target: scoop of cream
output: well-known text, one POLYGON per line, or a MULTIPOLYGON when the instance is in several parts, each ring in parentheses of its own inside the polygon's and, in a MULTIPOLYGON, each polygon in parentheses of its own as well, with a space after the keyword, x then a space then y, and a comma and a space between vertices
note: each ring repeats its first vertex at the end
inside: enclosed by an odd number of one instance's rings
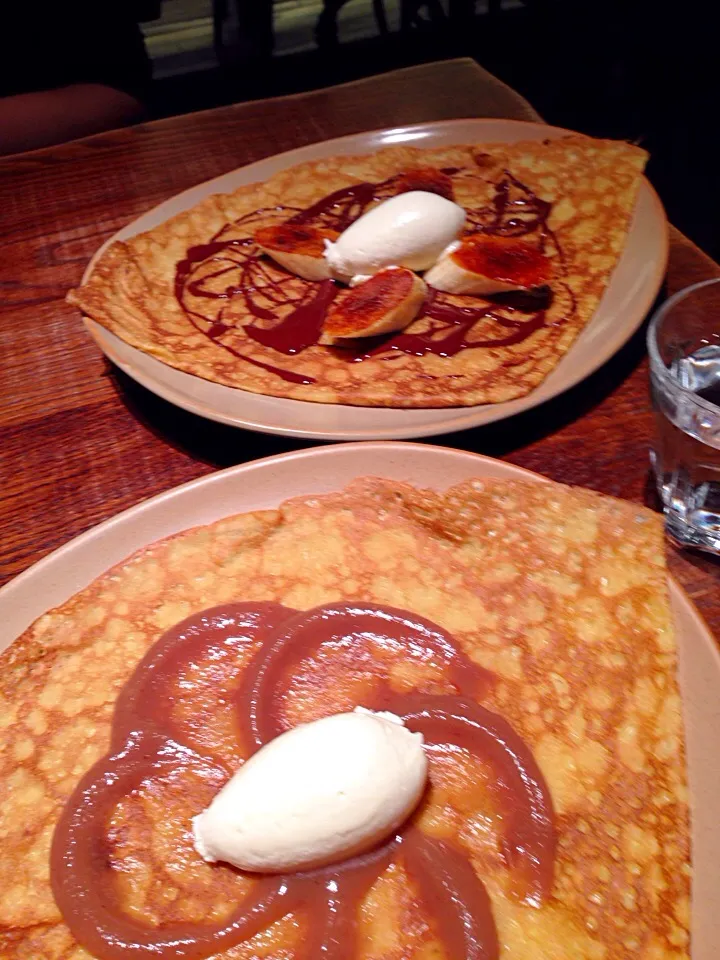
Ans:
POLYGON ((293 728, 265 745, 237 771, 204 811, 193 819, 194 846, 206 861, 226 861, 245 871, 275 872, 321 866, 366 851, 391 834, 417 806, 426 784, 427 768, 422 735, 410 732, 396 715, 357 708, 354 712, 337 714, 293 728))
POLYGON ((447 246, 459 236, 465 221, 465 212, 462 207, 436 194, 423 191, 410 191, 391 198, 368 211, 343 232, 335 242, 326 241, 325 256, 335 277, 347 281, 357 280, 371 275, 384 267, 401 266, 417 271, 425 270, 433 265, 447 246))

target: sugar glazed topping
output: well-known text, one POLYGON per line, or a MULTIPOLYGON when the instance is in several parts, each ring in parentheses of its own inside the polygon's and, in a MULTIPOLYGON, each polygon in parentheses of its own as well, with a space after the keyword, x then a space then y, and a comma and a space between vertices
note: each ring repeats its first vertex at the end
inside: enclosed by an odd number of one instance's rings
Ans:
POLYGON ((388 678, 377 676, 365 705, 400 716, 409 730, 421 734, 427 747, 444 755, 462 747, 491 766, 503 827, 501 846, 511 881, 511 896, 538 907, 552 889, 556 841, 553 810, 548 788, 528 746, 503 718, 477 703, 494 683, 494 676, 471 662, 450 635, 430 622, 405 611, 363 603, 339 603, 301 613, 273 603, 227 604, 190 617, 164 635, 143 658, 116 700, 110 751, 86 774, 67 803, 54 834, 51 858, 51 880, 54 897, 72 934, 81 945, 100 960, 127 960, 127 956, 202 960, 248 940, 291 912, 305 917, 306 932, 294 955, 303 960, 340 960, 353 954, 359 906, 377 879, 395 860, 402 863, 449 960, 499 960, 499 945, 489 897, 461 845, 426 835, 412 819, 381 845, 358 856, 314 870, 252 875, 252 883, 238 907, 222 921, 184 922, 154 927, 123 909, 108 848, 108 823, 116 807, 144 782, 189 771, 217 791, 232 775, 211 747, 197 749, 203 732, 194 728, 192 745, 173 719, 173 705, 180 689, 183 709, 192 716, 193 689, 177 681, 210 650, 223 651, 213 658, 213 671, 249 650, 256 650, 224 708, 231 710, 238 738, 251 756, 289 727, 285 717, 290 685, 299 665, 325 647, 361 648, 365 636, 397 655, 428 657, 440 666, 453 693, 394 693, 388 678))
MULTIPOLYGON (((333 261, 333 251, 342 249, 341 235, 369 211, 380 216, 382 204, 405 193, 435 194, 437 203, 460 209, 452 202, 454 177, 481 176, 477 170, 421 168, 400 173, 379 183, 361 182, 337 190, 305 209, 281 206, 254 211, 225 226, 207 243, 190 248, 176 267, 174 289, 177 302, 195 329, 237 358, 295 384, 314 384, 313 378, 283 367, 282 357, 295 355, 323 341, 323 330, 342 287, 329 275, 327 259, 318 256, 324 244, 333 261), (268 363, 247 355, 226 341, 234 325, 224 319, 226 307, 238 296, 253 320, 243 326, 245 335, 269 350, 268 363), (270 268, 265 254, 271 251, 276 263, 270 268), (277 264, 285 264, 291 272, 284 274, 277 264)), ((482 260, 485 268, 505 273, 526 283, 546 284, 550 256, 561 267, 555 291, 543 286, 539 296, 505 294, 497 300, 447 294, 431 288, 414 319, 423 321, 422 329, 387 333, 380 342, 357 343, 346 353, 350 362, 361 362, 369 357, 391 360, 399 353, 451 357, 465 350, 500 348, 521 343, 545 326, 547 309, 558 290, 568 301, 567 318, 577 311, 573 295, 562 279, 563 252, 548 222, 552 206, 506 170, 502 173, 488 206, 465 210, 464 239, 499 240, 495 245, 485 243, 482 260), (474 328, 482 321, 494 320, 506 334, 483 339, 474 336, 474 328)), ((464 248, 461 256, 471 257, 477 269, 480 246, 464 248)))

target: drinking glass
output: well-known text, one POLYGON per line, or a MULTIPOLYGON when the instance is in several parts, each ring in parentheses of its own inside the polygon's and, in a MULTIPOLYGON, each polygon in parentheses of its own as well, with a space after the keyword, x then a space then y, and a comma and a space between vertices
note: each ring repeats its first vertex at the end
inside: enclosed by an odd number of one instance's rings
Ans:
POLYGON ((677 293, 661 306, 650 323, 647 338, 650 366, 651 392, 656 428, 650 455, 658 491, 664 505, 667 532, 679 545, 692 547, 720 555, 720 278, 695 284, 677 293))

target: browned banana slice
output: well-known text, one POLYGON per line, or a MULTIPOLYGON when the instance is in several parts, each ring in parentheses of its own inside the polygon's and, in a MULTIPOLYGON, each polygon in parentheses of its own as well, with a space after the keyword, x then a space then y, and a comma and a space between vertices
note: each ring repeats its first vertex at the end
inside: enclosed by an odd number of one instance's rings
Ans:
POLYGON ((323 255, 325 250, 324 239, 335 240, 339 234, 331 230, 322 230, 299 224, 286 223, 281 225, 262 228, 254 233, 254 239, 261 250, 292 273, 306 280, 317 281, 328 279, 330 275, 329 266, 323 255))
POLYGON ((390 267, 382 270, 353 288, 341 299, 332 304, 328 313, 319 342, 328 345, 336 344, 351 339, 374 336, 403 329, 417 316, 423 304, 427 290, 426 283, 411 270, 401 267, 390 267))
POLYGON ((552 277, 552 264, 549 258, 527 241, 515 238, 475 234, 461 240, 458 245, 443 254, 435 265, 426 272, 425 279, 429 285, 440 291, 457 294, 482 295, 512 291, 527 291, 547 284, 552 277))

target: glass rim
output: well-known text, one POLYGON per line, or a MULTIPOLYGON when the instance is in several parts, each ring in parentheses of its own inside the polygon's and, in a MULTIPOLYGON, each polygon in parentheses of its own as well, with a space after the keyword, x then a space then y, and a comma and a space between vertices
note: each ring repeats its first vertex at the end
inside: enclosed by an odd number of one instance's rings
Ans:
POLYGON ((646 342, 649 358, 651 376, 656 376, 675 390, 679 391, 703 409, 716 415, 720 412, 720 407, 700 396, 694 391, 682 385, 669 372, 667 367, 660 354, 656 339, 657 330, 665 317, 675 305, 700 289, 716 284, 720 284, 720 276, 695 283, 678 291, 665 301, 655 312, 650 321, 646 336, 646 342))

